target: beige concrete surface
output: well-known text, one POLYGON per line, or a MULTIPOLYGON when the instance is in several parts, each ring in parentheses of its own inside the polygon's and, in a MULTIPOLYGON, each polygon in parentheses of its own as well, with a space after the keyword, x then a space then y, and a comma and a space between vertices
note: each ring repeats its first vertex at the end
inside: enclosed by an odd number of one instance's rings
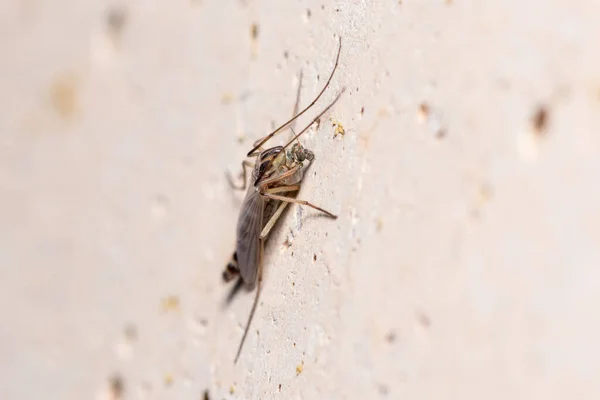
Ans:
POLYGON ((600 2, 590 0, 350 1, 211 0, 153 1, 6 0, 0 4, 0 399, 200 399, 206 392, 210 399, 591 399, 600 398, 600 212, 600 50, 600 2), (266 250, 264 291, 238 365, 232 363, 255 294, 244 292, 223 309, 229 287, 221 282, 221 271, 234 250, 236 221, 243 195, 228 188, 225 171, 236 173, 252 142, 291 116, 300 70, 304 73, 301 101, 306 105, 319 91, 332 67, 339 34, 343 37, 341 64, 328 91, 299 126, 303 126, 345 86, 343 99, 301 141, 317 155, 299 195, 341 216, 334 222, 305 207, 292 205, 271 236, 266 250))

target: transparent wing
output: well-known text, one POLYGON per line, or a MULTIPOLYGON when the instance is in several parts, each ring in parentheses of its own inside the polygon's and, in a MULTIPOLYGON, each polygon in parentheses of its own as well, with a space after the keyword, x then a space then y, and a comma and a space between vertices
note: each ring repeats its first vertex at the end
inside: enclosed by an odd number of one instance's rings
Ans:
POLYGON ((262 229, 263 221, 263 199, 253 187, 250 187, 242 205, 237 227, 237 247, 236 249, 240 274, 245 284, 252 288, 256 284, 256 280, 259 263, 259 237, 262 229))

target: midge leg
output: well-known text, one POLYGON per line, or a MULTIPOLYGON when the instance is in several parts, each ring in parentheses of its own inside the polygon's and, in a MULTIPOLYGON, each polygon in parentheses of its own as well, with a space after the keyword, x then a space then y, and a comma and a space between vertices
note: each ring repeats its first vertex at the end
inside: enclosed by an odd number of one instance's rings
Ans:
POLYGON ((236 364, 240 354, 244 343, 257 306, 261 289, 264 253, 264 244, 271 230, 281 215, 283 211, 288 204, 287 202, 282 202, 276 211, 266 224, 261 233, 259 239, 259 260, 257 290, 252 308, 248 320, 246 327, 237 352, 235 360, 236 364))
POLYGON ((295 174, 301 167, 300 165, 296 165, 296 166, 292 168, 286 172, 279 175, 275 176, 274 177, 262 180, 260 184, 261 188, 261 192, 263 190, 269 186, 274 183, 280 182, 285 179, 295 174))
POLYGON ((259 239, 259 261, 257 279, 257 288, 255 297, 252 308, 249 315, 245 330, 240 343, 234 362, 235 364, 238 361, 241 351, 249 330, 251 322, 255 313, 257 306, 261 290, 262 282, 263 263, 264 255, 264 239, 261 234, 261 236, 259 239))
POLYGON ((294 184, 296 185, 277 186, 279 187, 270 188, 266 190, 268 193, 272 194, 284 192, 288 192, 295 191, 300 189, 300 185, 298 184, 294 184))
POLYGON ((266 238, 286 207, 289 203, 285 202, 281 202, 281 203, 276 211, 273 215, 269 220, 263 229, 260 237, 266 239, 266 238))
POLYGON ((333 219, 337 219, 337 216, 305 200, 301 200, 290 197, 273 194, 274 193, 288 191, 287 188, 293 188, 289 191, 295 190, 296 185, 291 186, 285 186, 268 189, 260 193, 263 196, 274 200, 278 200, 283 202, 299 204, 308 206, 320 211, 324 213, 333 219))
POLYGON ((290 203, 297 203, 307 205, 323 212, 333 218, 338 218, 334 215, 321 208, 302 200, 298 200, 288 197, 276 195, 272 193, 289 192, 299 190, 300 185, 291 185, 289 186, 284 186, 267 189, 267 193, 261 193, 263 196, 282 201, 281 203, 276 211, 266 224, 261 233, 259 239, 259 262, 257 278, 257 290, 252 308, 248 319, 247 324, 238 349, 235 360, 236 364, 239 357, 253 318, 258 302, 262 285, 262 280, 264 253, 264 244, 270 232, 286 207, 290 203))
POLYGON ((233 189, 240 190, 245 190, 247 186, 247 169, 248 167, 253 168, 254 164, 250 161, 245 159, 242 163, 242 169, 243 169, 242 173, 243 181, 241 186, 235 185, 231 176, 231 173, 228 171, 227 175, 227 179, 229 184, 233 189))

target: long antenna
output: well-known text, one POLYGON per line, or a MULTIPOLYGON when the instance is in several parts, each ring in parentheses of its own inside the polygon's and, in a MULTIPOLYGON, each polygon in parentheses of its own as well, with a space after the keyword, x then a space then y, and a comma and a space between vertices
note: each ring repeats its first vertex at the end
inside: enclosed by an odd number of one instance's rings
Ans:
POLYGON ((341 52, 341 35, 339 38, 339 46, 334 67, 326 83, 320 92, 314 100, 305 108, 299 113, 294 116, 289 120, 269 134, 248 152, 247 156, 249 156, 257 150, 266 142, 273 137, 276 133, 280 131, 286 127, 292 122, 302 115, 312 107, 318 100, 322 95, 327 88, 330 83, 339 63, 339 59, 341 52))
POLYGON ((245 330, 242 338, 239 345, 234 362, 236 364, 238 360, 242 350, 244 344, 254 315, 256 310, 261 289, 261 280, 259 279, 257 287, 257 292, 253 304, 251 311, 249 315, 245 330))
MULTIPOLYGON (((283 151, 292 143, 312 126, 312 124, 324 115, 339 99, 344 92, 345 92, 346 88, 344 87, 332 102, 313 119, 306 127, 292 138, 280 151, 283 151)), ((275 158, 273 157, 262 171, 256 178, 254 182, 254 186, 256 186, 263 176, 266 171, 268 171, 273 162, 275 158)))
POLYGON ((257 289, 255 297, 251 311, 249 315, 245 330, 239 345, 234 362, 235 365, 239 358, 250 327, 252 321, 256 310, 261 290, 263 268, 264 254, 264 244, 260 238, 259 241, 259 247, 260 245, 259 254, 258 279, 257 285, 257 289))
POLYGON ((302 131, 297 134, 284 146, 282 150, 284 150, 304 133, 333 106, 339 99, 344 92, 345 92, 346 88, 344 87, 332 102, 312 120, 302 131))

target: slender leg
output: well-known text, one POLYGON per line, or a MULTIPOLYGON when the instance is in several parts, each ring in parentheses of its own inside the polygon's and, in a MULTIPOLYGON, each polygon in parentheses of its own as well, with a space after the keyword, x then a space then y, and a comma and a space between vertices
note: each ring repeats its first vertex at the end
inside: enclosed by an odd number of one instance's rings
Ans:
POLYGON ((296 185, 281 186, 267 189, 267 192, 271 194, 295 191, 300 189, 300 185, 298 184, 294 184, 296 185))
POLYGON ((242 168, 243 170, 241 176, 242 174, 243 180, 242 185, 240 186, 234 184, 233 179, 230 172, 227 172, 227 177, 229 185, 234 189, 239 190, 245 190, 247 186, 247 172, 246 168, 250 167, 254 167, 254 164, 250 161, 245 159, 242 163, 242 168))
POLYGON ((282 147, 286 148, 295 140, 305 132, 318 120, 327 112, 328 112, 339 99, 346 89, 346 87, 343 87, 342 89, 330 104, 324 109, 307 125, 298 134, 294 135, 292 139, 285 145, 282 147))
POLYGON ((307 205, 325 213, 333 218, 338 217, 324 210, 305 201, 283 196, 279 196, 271 193, 276 193, 294 191, 299 189, 301 185, 290 185, 288 186, 283 186, 267 189, 267 193, 261 193, 263 196, 282 201, 277 210, 269 220, 261 232, 259 239, 259 256, 258 275, 257 290, 251 311, 240 343, 237 352, 234 363, 237 363, 247 336, 248 332, 256 310, 262 286, 262 281, 264 254, 264 244, 268 235, 286 207, 290 203, 297 203, 307 205))
MULTIPOLYGON (((311 207, 320 211, 324 213, 333 219, 337 219, 337 216, 319 207, 304 200, 301 200, 289 197, 272 194, 269 191, 274 189, 268 189, 260 194, 268 198, 285 202, 305 205, 311 207)), ((281 189, 279 188, 273 188, 276 189, 281 189)), ((281 191, 283 190, 278 190, 281 191)))
MULTIPOLYGON (((262 137, 258 139, 253 143, 253 147, 254 147, 258 144, 261 143, 266 136, 264 137, 262 137)), ((260 153, 260 148, 258 148, 251 154, 260 153)))
POLYGON ((280 182, 282 180, 291 176, 298 171, 301 167, 300 165, 296 165, 296 166, 292 168, 286 172, 274 177, 266 179, 261 181, 260 185, 262 189, 266 188, 270 185, 274 183, 280 182))
POLYGON ((255 298, 249 317, 245 330, 236 355, 235 362, 236 364, 239 357, 252 320, 258 303, 258 300, 261 289, 264 253, 264 244, 270 231, 281 215, 283 211, 288 204, 287 202, 282 202, 276 211, 265 226, 262 231, 259 238, 259 259, 257 291, 255 298))
POLYGON ((281 203, 276 211, 265 226, 262 231, 260 236, 261 240, 265 240, 266 238, 286 207, 287 207, 288 203, 284 202, 281 202, 281 203))
MULTIPOLYGON (((267 223, 263 229, 260 236, 260 240, 265 240, 282 213, 289 203, 284 201, 281 203, 276 211, 267 223)), ((300 185, 290 185, 292 186, 287 186, 275 188, 271 189, 277 192, 287 192, 292 191, 299 190, 300 185)))
POLYGON ((238 349, 235 359, 234 363, 237 363, 244 343, 257 307, 258 302, 261 290, 262 279, 264 251, 264 243, 263 239, 259 239, 259 247, 260 245, 259 254, 258 279, 256 295, 253 304, 247 323, 245 330, 238 349))
MULTIPOLYGON (((247 154, 248 157, 256 157, 261 154, 264 150, 262 147, 258 147, 254 152, 250 153, 247 154)), ((254 144, 253 145, 254 147, 254 144)))

